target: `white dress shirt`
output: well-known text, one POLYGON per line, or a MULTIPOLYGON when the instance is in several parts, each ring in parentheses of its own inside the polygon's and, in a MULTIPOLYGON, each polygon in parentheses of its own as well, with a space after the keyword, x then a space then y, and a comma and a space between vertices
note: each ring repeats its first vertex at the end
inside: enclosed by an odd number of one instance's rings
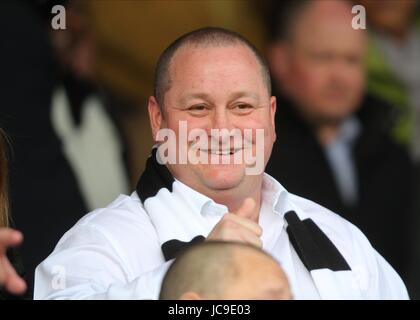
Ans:
MULTIPOLYGON (((167 205, 170 210, 177 211, 173 204, 179 205, 188 222, 186 228, 206 236, 228 210, 226 206, 218 204, 209 198, 195 191, 179 181, 174 180, 171 192, 166 189, 158 193, 157 197, 148 203, 143 204, 135 191, 131 196, 121 195, 106 208, 98 209, 88 214, 64 235, 50 256, 36 268, 34 299, 158 299, 162 279, 171 261, 165 262, 161 247, 165 232, 171 233, 178 232, 180 241, 190 241, 192 236, 181 236, 190 232, 185 229, 178 229, 176 214, 165 213, 163 206, 167 205), (166 226, 160 225, 158 215, 167 222, 166 226)), ((392 268, 372 247, 360 230, 350 223, 332 212, 313 202, 289 193, 273 178, 265 174, 263 183, 262 200, 259 223, 263 230, 262 238, 263 248, 279 261, 287 274, 295 299, 407 299, 408 295, 402 280, 392 268), (322 278, 323 270, 308 271, 292 246, 285 228, 284 213, 293 209, 302 216, 312 219, 334 244, 350 266, 352 270, 334 272, 332 277, 322 278), (339 282, 343 282, 342 289, 339 282)))

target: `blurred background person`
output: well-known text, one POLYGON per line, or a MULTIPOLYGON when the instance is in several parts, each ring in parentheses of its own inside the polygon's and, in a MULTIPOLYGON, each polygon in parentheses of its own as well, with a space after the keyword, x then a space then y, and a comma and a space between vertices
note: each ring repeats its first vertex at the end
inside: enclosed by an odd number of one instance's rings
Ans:
MULTIPOLYGON (((119 110, 124 108, 126 103, 123 98, 114 94, 112 90, 99 84, 95 76, 95 69, 97 52, 95 38, 89 19, 89 12, 85 1, 74 0, 65 2, 66 28, 56 30, 49 28, 51 41, 58 67, 59 78, 53 92, 51 118, 54 129, 62 142, 62 149, 74 172, 80 188, 88 210, 105 206, 119 194, 128 192, 129 186, 128 171, 126 158, 127 150, 124 138, 118 127, 117 114, 119 110)), ((45 5, 45 10, 49 10, 52 6, 45 5)))
POLYGON ((277 140, 267 170, 271 174, 283 184, 289 192, 300 194, 340 214, 360 228, 367 236, 375 247, 392 264, 407 283, 412 241, 412 213, 414 193, 413 168, 406 150, 392 140, 391 133, 393 117, 391 105, 365 92, 366 76, 365 60, 367 41, 365 31, 352 29, 352 3, 340 0, 316 1, 284 1, 276 10, 271 43, 268 55, 277 94, 278 109, 276 115, 277 140))
POLYGON ((287 300, 292 299, 292 295, 287 278, 278 261, 262 250, 252 246, 239 243, 215 241, 208 241, 191 247, 182 252, 168 270, 163 280, 160 299, 165 300, 197 300, 201 299, 210 300, 287 300))
MULTIPOLYGON (((362 0, 354 2, 365 6, 368 20, 369 48, 367 60, 368 82, 368 90, 393 104, 394 119, 393 136, 397 142, 408 147, 416 167, 416 197, 415 201, 416 221, 413 225, 417 235, 420 228, 420 108, 420 6, 419 0, 385 0, 381 1, 369 0, 362 0)), ((413 250, 414 261, 412 267, 413 280, 417 283, 414 296, 420 299, 420 279, 416 274, 420 266, 420 236, 417 236, 413 250)))
POLYGON ((7 153, 4 133, 0 128, 0 300, 7 299, 14 299, 26 292, 26 284, 23 279, 24 275, 22 264, 17 249, 14 247, 20 244, 23 238, 21 233, 9 228, 11 223, 9 215, 8 188, 8 178, 7 153))
POLYGON ((22 258, 27 275, 28 286, 32 287, 33 275, 36 265, 51 252, 61 235, 82 216, 86 209, 77 181, 61 149, 61 143, 53 129, 50 117, 52 95, 57 78, 52 49, 44 23, 37 11, 36 2, 30 1, 15 1, 7 0, 0 2, 0 32, 2 40, 0 46, 0 63, 2 72, 0 78, 0 125, 8 134, 12 148, 10 159, 10 210, 16 226, 25 236, 25 241, 21 248, 22 258))

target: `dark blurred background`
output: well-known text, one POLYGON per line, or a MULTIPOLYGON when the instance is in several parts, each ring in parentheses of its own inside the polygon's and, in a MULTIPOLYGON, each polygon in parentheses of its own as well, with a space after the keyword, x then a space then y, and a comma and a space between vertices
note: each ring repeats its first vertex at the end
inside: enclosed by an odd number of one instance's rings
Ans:
POLYGON ((234 1, 164 1, 78 0, 56 1, 2 0, 0 4, 0 125, 10 137, 10 184, 12 216, 15 226, 26 235, 22 251, 28 282, 32 285, 34 268, 50 253, 61 236, 85 213, 95 208, 105 206, 121 193, 130 193, 137 182, 152 144, 146 105, 147 97, 152 94, 154 66, 161 51, 179 35, 200 27, 209 26, 224 27, 241 33, 265 54, 271 68, 274 94, 278 99, 276 126, 278 137, 267 171, 290 191, 320 203, 354 223, 365 233, 375 247, 403 277, 412 298, 420 298, 420 235, 419 184, 420 170, 420 27, 419 2, 415 0, 384 0, 234 1), (367 30, 354 30, 346 19, 334 14, 336 7, 345 5, 351 10, 353 5, 363 5, 367 14, 367 30), (51 24, 54 4, 65 6, 65 29, 54 30, 51 24))

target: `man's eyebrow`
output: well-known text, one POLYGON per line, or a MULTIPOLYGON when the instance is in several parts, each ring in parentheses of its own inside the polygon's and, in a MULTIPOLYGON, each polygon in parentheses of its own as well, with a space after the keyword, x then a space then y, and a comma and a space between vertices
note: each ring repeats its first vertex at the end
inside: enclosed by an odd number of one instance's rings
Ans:
POLYGON ((187 103, 190 100, 195 99, 210 100, 211 98, 209 94, 205 93, 193 93, 185 96, 180 99, 180 103, 183 104, 187 103))
POLYGON ((256 100, 259 100, 259 95, 256 94, 256 93, 248 91, 237 91, 239 92, 235 92, 230 95, 230 99, 228 100, 232 101, 235 100, 239 98, 244 98, 248 97, 252 98, 256 100))
MULTIPOLYGON (((200 99, 209 101, 212 100, 211 95, 206 93, 193 93, 185 96, 180 99, 180 103, 182 104, 186 104, 189 100, 196 99, 200 99)), ((234 92, 230 94, 229 99, 230 102, 239 98, 249 97, 255 99, 255 100, 259 100, 259 96, 257 94, 250 91, 237 91, 239 92, 234 92)))

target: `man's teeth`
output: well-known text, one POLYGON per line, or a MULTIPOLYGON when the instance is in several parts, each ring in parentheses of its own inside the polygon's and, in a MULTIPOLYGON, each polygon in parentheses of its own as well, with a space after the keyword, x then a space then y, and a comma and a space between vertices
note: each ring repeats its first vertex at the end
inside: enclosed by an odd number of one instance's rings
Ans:
POLYGON ((237 150, 209 150, 206 152, 210 152, 211 154, 220 155, 230 155, 234 154, 237 150))
POLYGON ((230 155, 231 153, 231 151, 230 150, 226 150, 222 151, 216 150, 215 153, 217 155, 230 155))

